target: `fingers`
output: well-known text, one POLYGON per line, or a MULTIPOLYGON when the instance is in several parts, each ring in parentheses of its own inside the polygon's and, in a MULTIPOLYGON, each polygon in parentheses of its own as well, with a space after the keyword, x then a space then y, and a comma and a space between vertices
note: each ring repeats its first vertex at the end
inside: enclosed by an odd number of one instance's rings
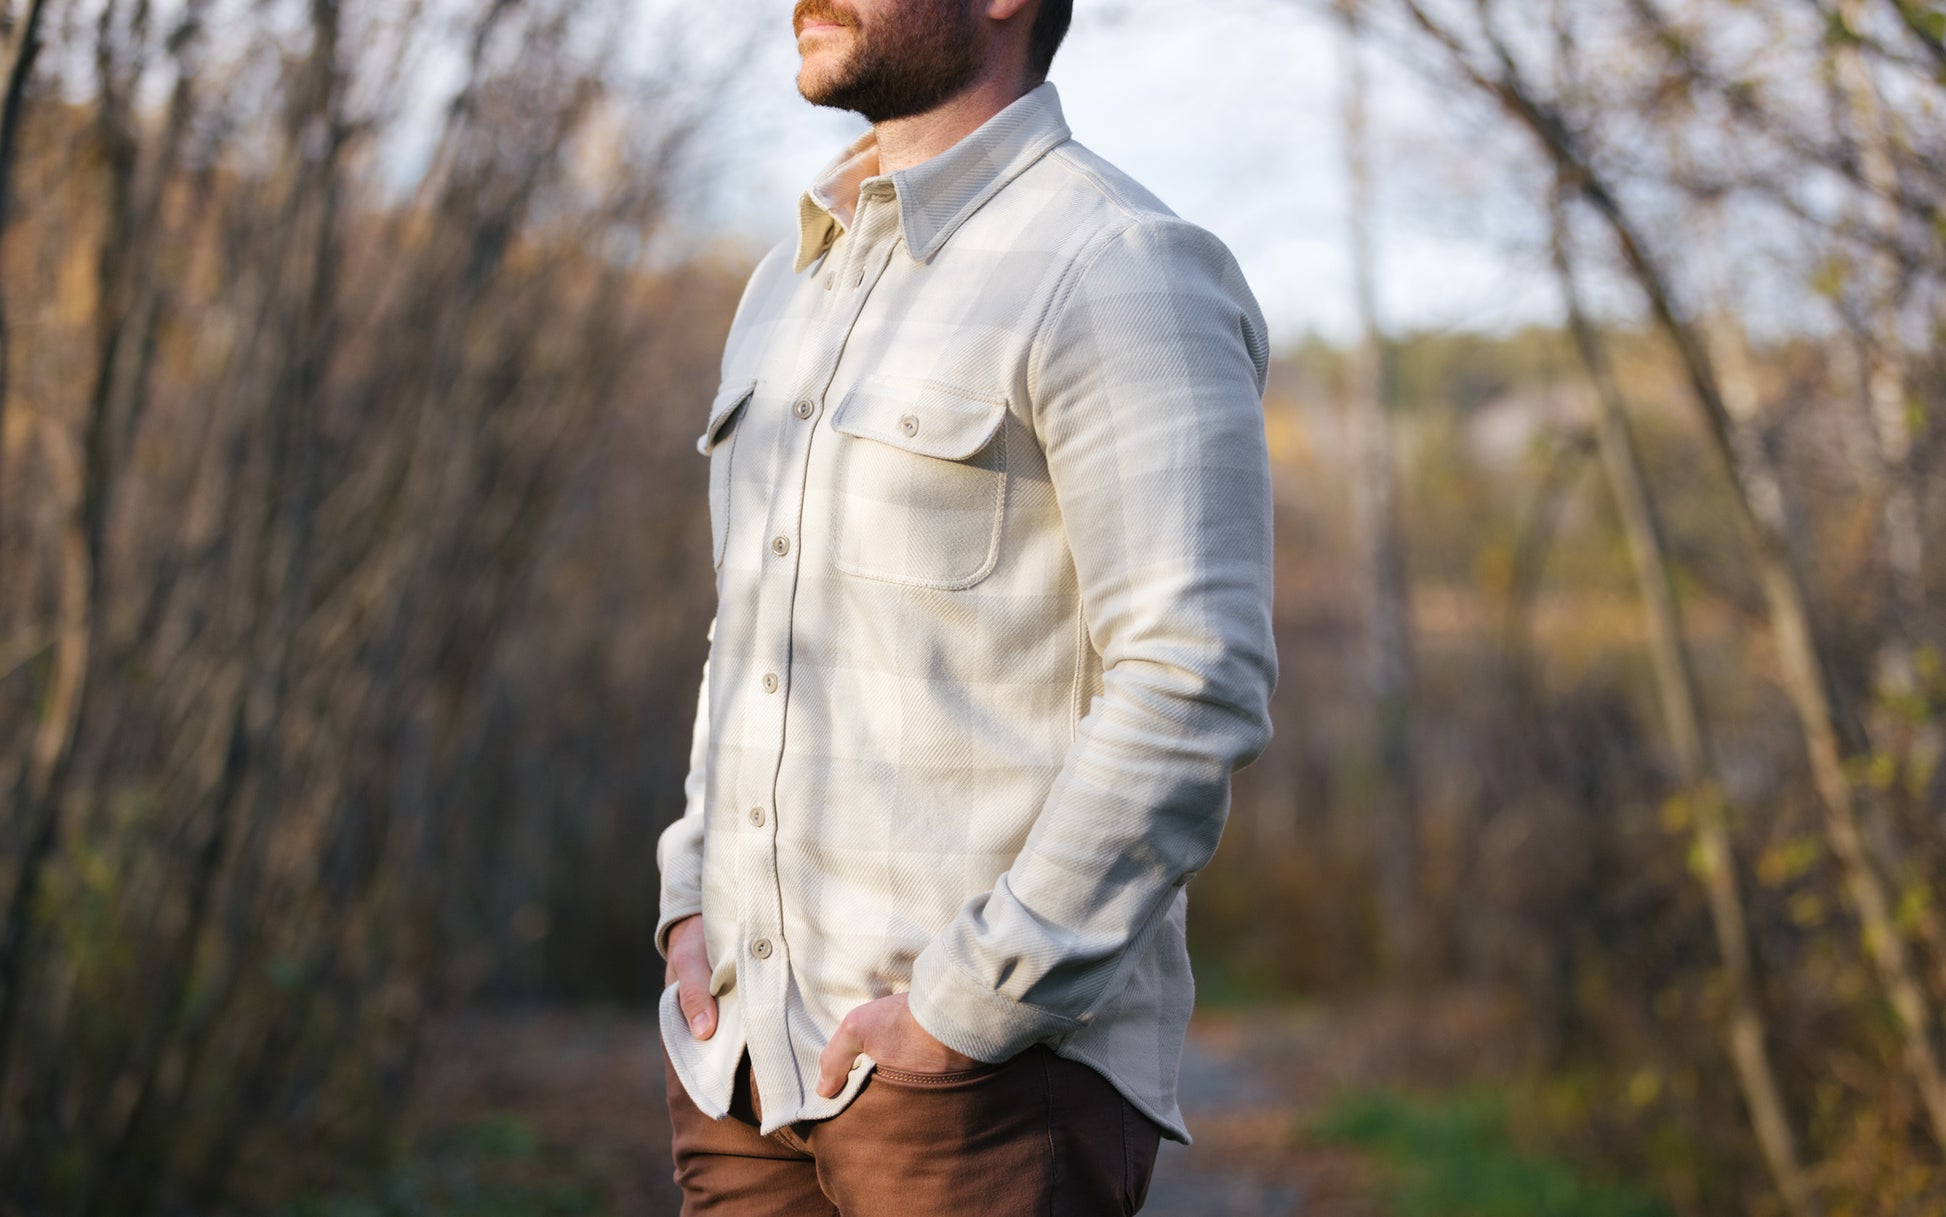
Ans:
POLYGON ((716 1003, 710 992, 711 969, 700 913, 677 922, 668 935, 669 951, 669 971, 678 985, 679 1005, 693 1035, 698 1039, 710 1039, 716 1028, 716 1003))
POLYGON ((852 1015, 847 1015, 841 1022, 820 1056, 820 1071, 815 1090, 823 1098, 835 1097, 843 1088, 846 1078, 855 1059, 864 1049, 862 1034, 852 1015))

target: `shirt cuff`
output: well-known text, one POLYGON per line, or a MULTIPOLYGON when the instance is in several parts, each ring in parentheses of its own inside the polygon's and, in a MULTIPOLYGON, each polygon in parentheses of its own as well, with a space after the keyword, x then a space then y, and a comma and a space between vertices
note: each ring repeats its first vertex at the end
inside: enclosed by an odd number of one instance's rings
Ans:
POLYGON ((1087 1020, 1070 1018, 1002 995, 947 959, 937 941, 915 956, 908 1007, 915 1021, 930 1035, 958 1053, 991 1063, 1006 1061, 1036 1043, 1065 1036, 1081 1028, 1087 1020))
POLYGON ((654 937, 655 950, 668 962, 668 936, 673 924, 688 916, 702 913, 702 906, 700 896, 692 901, 685 901, 672 905, 666 905, 655 928, 654 937))

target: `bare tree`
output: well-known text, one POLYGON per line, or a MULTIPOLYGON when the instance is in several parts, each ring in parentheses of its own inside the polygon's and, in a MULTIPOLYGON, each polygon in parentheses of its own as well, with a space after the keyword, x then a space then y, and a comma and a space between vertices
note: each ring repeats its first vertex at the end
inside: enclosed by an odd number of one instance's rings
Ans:
MULTIPOLYGON (((7 21, 0 23, 0 241, 6 234, 17 133, 26 97, 26 86, 41 45, 40 28, 46 0, 25 0, 24 10, 18 14, 6 11, 7 21)), ((4 489, 8 379, 8 335, 4 297, 0 297, 0 502, 4 502, 4 489)))
MULTIPOLYGON (((1705 332, 1676 301, 1676 289, 1646 235, 1575 128, 1532 83, 1499 29, 1491 0, 1477 0, 1471 39, 1421 0, 1399 0, 1403 14, 1440 49, 1452 69, 1531 135, 1543 156, 1572 184, 1576 198, 1608 229, 1625 269, 1642 293, 1654 322, 1671 346, 1705 425, 1713 455, 1734 488, 1735 522, 1757 572, 1783 666, 1783 680, 1803 735, 1829 843, 1858 916, 1866 953, 1899 1020, 1908 1074, 1921 1099, 1935 1139, 1946 1147, 1946 1080, 1933 1039, 1936 1017, 1893 912, 1893 902, 1865 843, 1863 799, 1847 772, 1856 746, 1847 738, 1840 696, 1820 651, 1809 601, 1790 553, 1788 522, 1782 517, 1773 475, 1738 441, 1739 425, 1729 408, 1705 332)), ((1636 10, 1646 9, 1648 0, 1632 0, 1636 10)))
POLYGON ((1696 846, 1717 943, 1729 989, 1727 1046, 1760 1147, 1786 1208, 1796 1217, 1810 1217, 1824 1211, 1801 1164, 1795 1133, 1767 1047, 1767 1032, 1758 997, 1745 911, 1710 734, 1702 708, 1700 685, 1685 636, 1671 569, 1643 464, 1628 423, 1626 402, 1600 334, 1581 303, 1565 209, 1558 193, 1551 212, 1551 249, 1573 339, 1593 389, 1598 413, 1596 431, 1608 483, 1616 502, 1642 598, 1664 727, 1675 761, 1682 794, 1692 808, 1696 846))
MULTIPOLYGON (((20 521, 33 540, 21 578, 0 583, 0 607, 55 638, 47 662, 8 675, 30 711, 17 761, 15 700, 0 703, 0 762, 18 768, 25 797, 9 801, 0 966, 0 1204, 104 1214, 207 1210, 271 1186, 292 1145, 379 1153, 410 1076, 426 1014, 517 968, 482 947, 506 939, 508 884, 565 905, 563 876, 519 852, 542 829, 556 858, 607 852, 639 860, 655 816, 616 820, 617 789, 551 789, 533 777, 537 706, 585 730, 636 732, 589 769, 605 782, 666 783, 687 744, 623 713, 612 727, 580 720, 595 695, 623 696, 586 668, 603 650, 685 637, 706 606, 679 590, 592 595, 542 582, 584 539, 561 524, 571 510, 610 552, 602 578, 686 553, 688 462, 645 477, 608 454, 618 432, 686 428, 710 363, 693 331, 735 304, 728 273, 658 268, 655 244, 700 113, 676 103, 679 74, 632 69, 616 58, 630 6, 605 0, 505 0, 470 15, 460 43, 467 69, 412 197, 396 199, 376 151, 403 120, 414 69, 443 38, 415 9, 305 0, 296 33, 261 15, 209 38, 210 5, 107 0, 54 63, 88 66, 27 119, 46 196, 25 198, 19 221, 46 257, 21 263, 56 307, 21 365, 44 461, 28 470, 59 493, 20 521), (588 507, 588 470, 605 459, 604 492, 646 482, 635 523, 588 507), (545 597, 580 623, 565 633, 533 619, 545 597)), ((634 662, 637 680, 690 682, 688 654, 634 662)), ((654 787, 629 792, 629 807, 655 809, 654 787)))
POLYGON ((1359 470, 1356 485, 1370 603, 1366 666, 1375 730, 1377 775, 1371 831, 1387 960, 1399 976, 1411 976, 1419 960, 1419 819, 1412 743, 1413 663, 1404 547, 1398 515, 1395 460, 1390 413, 1390 348, 1378 311, 1373 228, 1375 203, 1371 169, 1367 87, 1357 3, 1338 4, 1342 32, 1340 58, 1344 74, 1341 115, 1347 158, 1354 293, 1361 329, 1348 392, 1359 470))

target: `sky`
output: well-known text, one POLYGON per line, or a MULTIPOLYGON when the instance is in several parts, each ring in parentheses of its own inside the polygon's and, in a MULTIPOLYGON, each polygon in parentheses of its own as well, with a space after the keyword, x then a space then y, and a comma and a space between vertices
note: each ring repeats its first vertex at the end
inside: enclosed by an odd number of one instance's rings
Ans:
MULTIPOLYGON (((1076 0, 1076 21, 1050 72, 1073 136, 1142 182, 1180 215, 1215 232, 1237 256, 1280 345, 1314 334, 1344 342, 1358 334, 1348 257, 1349 211, 1340 112, 1342 47, 1337 26, 1301 0, 1076 0)), ((1367 51, 1372 111, 1381 320, 1392 331, 1449 327, 1498 332, 1558 315, 1544 264, 1516 250, 1524 216, 1498 181, 1483 129, 1431 100, 1413 67, 1381 51, 1367 51)), ((718 21, 685 36, 727 71, 720 122, 705 161, 714 186, 698 213, 703 227, 733 233, 761 248, 794 232, 796 197, 830 158, 866 126, 856 115, 811 106, 798 95, 790 0, 738 0, 718 21)))

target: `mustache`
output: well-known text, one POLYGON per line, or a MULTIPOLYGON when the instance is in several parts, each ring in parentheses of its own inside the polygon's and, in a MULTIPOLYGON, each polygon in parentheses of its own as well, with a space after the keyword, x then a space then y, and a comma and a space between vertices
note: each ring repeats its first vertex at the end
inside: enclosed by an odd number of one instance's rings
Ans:
POLYGON ((793 12, 793 33, 800 33, 807 22, 815 20, 829 22, 848 27, 858 24, 854 16, 827 0, 798 0, 793 12))

